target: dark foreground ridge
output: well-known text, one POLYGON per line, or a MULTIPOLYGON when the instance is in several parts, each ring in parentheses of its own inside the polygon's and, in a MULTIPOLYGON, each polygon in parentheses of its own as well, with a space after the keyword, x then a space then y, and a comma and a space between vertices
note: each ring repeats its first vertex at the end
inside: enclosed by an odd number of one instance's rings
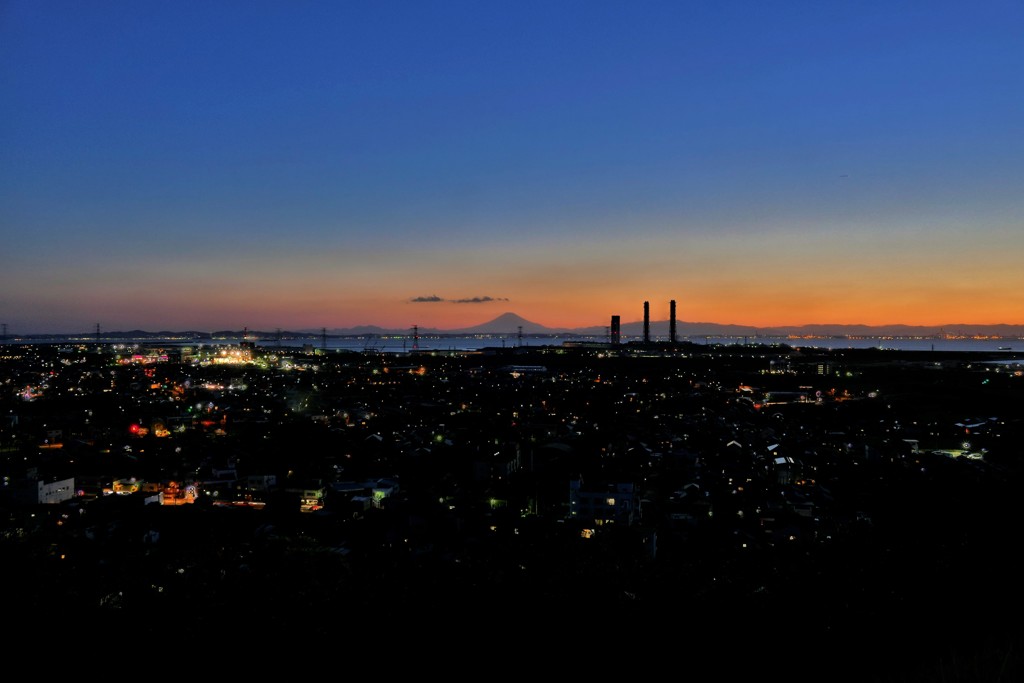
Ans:
POLYGON ((1024 380, 1019 359, 968 353, 797 350, 783 345, 594 345, 397 354, 286 350, 249 345, 118 349, 102 345, 11 345, 0 350, 0 447, 3 458, 2 552, 10 590, 5 612, 18 644, 65 648, 112 647, 209 655, 227 641, 263 656, 315 657, 325 646, 366 658, 430 646, 455 670, 484 651, 507 658, 501 668, 559 662, 576 668, 619 664, 643 671, 670 665, 704 681, 782 672, 828 681, 1020 680, 1022 561, 1019 546, 1024 380))

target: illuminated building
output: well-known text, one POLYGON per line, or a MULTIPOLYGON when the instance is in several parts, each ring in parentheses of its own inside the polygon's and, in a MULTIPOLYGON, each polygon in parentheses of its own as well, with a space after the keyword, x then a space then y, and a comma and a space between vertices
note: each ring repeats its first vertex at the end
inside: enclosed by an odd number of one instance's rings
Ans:
POLYGON ((582 478, 570 481, 569 501, 570 505, 570 517, 585 523, 593 523, 598 526, 608 523, 631 524, 634 520, 634 514, 638 503, 634 483, 603 483, 591 486, 584 486, 582 478))

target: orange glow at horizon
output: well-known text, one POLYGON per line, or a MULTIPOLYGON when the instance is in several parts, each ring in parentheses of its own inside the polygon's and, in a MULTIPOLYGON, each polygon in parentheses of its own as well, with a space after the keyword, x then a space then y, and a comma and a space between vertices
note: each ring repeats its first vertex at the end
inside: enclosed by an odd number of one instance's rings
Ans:
MULTIPOLYGON (((1016 262, 1018 238, 1007 236, 983 258, 972 256, 972 265, 957 267, 950 257, 916 244, 886 244, 893 252, 870 254, 863 241, 848 246, 836 235, 814 246, 783 235, 747 236, 726 248, 710 239, 682 245, 670 237, 592 242, 584 246, 560 244, 510 245, 498 250, 476 247, 431 254, 396 250, 388 263, 372 251, 361 264, 358 254, 345 254, 344 266, 331 261, 336 254, 295 253, 290 257, 300 266, 274 269, 274 259, 221 264, 217 279, 201 276, 202 268, 154 268, 150 276, 124 288, 114 274, 104 280, 67 273, 63 282, 49 283, 26 277, 23 290, 10 294, 26 300, 26 308, 48 312, 49 319, 76 326, 66 332, 86 332, 99 320, 105 330, 304 330, 375 326, 387 329, 458 329, 480 325, 508 312, 549 328, 605 327, 616 314, 624 325, 643 320, 643 301, 649 301, 651 321, 668 320, 670 300, 677 301, 676 320, 760 327, 836 324, 893 325, 1024 324, 1024 277, 1016 262)), ((972 248, 957 241, 956 246, 966 252, 972 248)))

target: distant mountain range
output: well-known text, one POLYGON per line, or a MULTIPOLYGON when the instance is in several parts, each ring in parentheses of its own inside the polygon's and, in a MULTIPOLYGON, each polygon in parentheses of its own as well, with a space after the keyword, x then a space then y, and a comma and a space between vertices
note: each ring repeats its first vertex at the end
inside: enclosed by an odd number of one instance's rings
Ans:
MULTIPOLYGON (((1014 339, 1024 338, 1024 325, 994 324, 990 325, 954 324, 935 326, 836 324, 812 324, 796 326, 761 327, 705 322, 690 322, 676 320, 676 338, 697 337, 972 337, 980 336, 1014 339)), ((348 328, 304 329, 289 331, 224 330, 211 332, 191 331, 166 331, 153 332, 138 330, 101 333, 102 338, 169 338, 196 339, 239 338, 244 335, 254 339, 282 337, 315 337, 324 334, 332 336, 381 336, 412 335, 412 328, 384 328, 377 326, 357 326, 348 328)), ((597 326, 577 328, 551 328, 528 320, 514 313, 509 312, 476 326, 454 329, 417 327, 420 336, 438 335, 461 336, 484 334, 489 335, 561 335, 606 337, 610 326, 597 326)), ((621 322, 620 333, 624 340, 641 338, 643 334, 643 321, 621 322)), ((670 336, 670 322, 666 320, 649 322, 651 340, 666 339, 670 336)), ((93 338, 94 332, 72 335, 8 335, 14 339, 61 338, 93 338)))
MULTIPOLYGON (((690 322, 676 320, 676 337, 698 337, 702 336, 725 337, 759 336, 874 337, 984 336, 1012 338, 1024 338, 1024 325, 995 324, 991 325, 957 324, 938 326, 920 326, 898 325, 873 326, 858 324, 811 324, 798 326, 761 327, 705 322, 690 322)), ((577 328, 551 328, 528 320, 514 313, 508 312, 480 325, 464 328, 446 330, 424 327, 417 327, 419 335, 447 334, 457 336, 479 334, 514 335, 520 332, 531 335, 560 335, 605 336, 609 333, 609 326, 597 326, 577 328)), ((327 329, 330 335, 411 334, 411 328, 389 329, 371 326, 327 329)), ((621 322, 620 331, 624 338, 643 337, 643 321, 621 322)), ((653 339, 667 339, 670 334, 670 320, 651 321, 650 334, 653 339)), ((322 330, 305 330, 306 334, 321 334, 322 330)))

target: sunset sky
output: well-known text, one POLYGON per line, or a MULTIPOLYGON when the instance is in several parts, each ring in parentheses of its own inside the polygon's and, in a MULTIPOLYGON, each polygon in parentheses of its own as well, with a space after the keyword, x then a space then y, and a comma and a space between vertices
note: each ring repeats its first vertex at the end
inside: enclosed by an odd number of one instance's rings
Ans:
POLYGON ((117 330, 328 329, 355 326, 460 328, 513 312, 548 327, 582 327, 640 320, 648 300, 653 321, 668 318, 668 301, 676 299, 678 320, 764 326, 814 324, 1024 324, 1024 3, 1017 0, 866 2, 716 0, 712 2, 281 0, 126 1, 0 0, 0 319, 10 334, 117 330))

